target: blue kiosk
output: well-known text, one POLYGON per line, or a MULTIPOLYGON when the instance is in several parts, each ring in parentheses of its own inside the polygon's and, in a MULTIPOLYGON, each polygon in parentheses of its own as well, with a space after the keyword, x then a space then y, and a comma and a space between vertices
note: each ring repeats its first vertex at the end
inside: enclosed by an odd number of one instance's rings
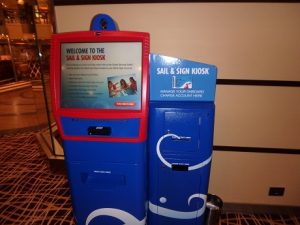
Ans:
POLYGON ((107 31, 117 29, 109 16, 101 14, 93 19, 91 27, 92 31, 72 32, 53 35, 51 46, 51 82, 52 108, 63 143, 73 206, 75 220, 78 225, 192 225, 203 225, 205 211, 212 153, 214 118, 214 104, 217 70, 215 66, 156 54, 150 54, 150 103, 148 90, 149 82, 149 33, 139 32, 107 31))
MULTIPOLYGON (((63 144, 71 193, 74 215, 77 225, 117 225, 121 224, 136 225, 144 225, 146 221, 146 206, 147 200, 146 175, 146 147, 148 116, 148 82, 149 60, 149 33, 133 32, 111 31, 88 31, 53 34, 51 45, 51 88, 53 112, 55 117, 63 144)), ((98 21, 96 17, 95 22, 107 27, 105 20, 98 21)))
POLYGON ((148 179, 149 185, 148 193, 149 197, 148 225, 201 225, 204 221, 204 214, 206 207, 206 199, 207 195, 212 155, 214 116, 214 104, 217 70, 215 66, 161 55, 151 54, 150 59, 150 95, 148 143, 149 162, 148 171, 149 175, 148 179))

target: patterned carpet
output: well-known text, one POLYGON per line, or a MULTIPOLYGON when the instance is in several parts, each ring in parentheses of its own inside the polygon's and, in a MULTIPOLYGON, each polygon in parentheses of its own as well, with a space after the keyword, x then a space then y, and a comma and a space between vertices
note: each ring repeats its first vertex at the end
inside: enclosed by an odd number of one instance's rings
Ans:
POLYGON ((10 134, 2 134, 0 137, 0 163, 1 167, 0 172, 0 224, 35 224, 40 225, 53 224, 62 225, 73 224, 72 215, 71 204, 67 179, 62 175, 55 175, 50 172, 47 165, 45 156, 41 155, 38 143, 37 143, 34 131, 28 131, 24 130, 20 133, 10 134))
POLYGON ((277 214, 255 214, 235 213, 231 213, 227 212, 222 214, 221 217, 220 225, 299 225, 300 223, 300 216, 291 215, 277 214))
MULTIPOLYGON (((11 224, 14 225, 22 224, 27 225, 61 225, 74 224, 72 216, 72 212, 70 196, 67 179, 64 175, 52 174, 49 170, 45 156, 40 153, 40 148, 35 136, 36 132, 30 129, 25 129, 16 133, 0 134, 0 224, 7 225, 11 224)), ((300 224, 300 216, 260 214, 248 214, 223 212, 219 225, 296 225, 300 224)))

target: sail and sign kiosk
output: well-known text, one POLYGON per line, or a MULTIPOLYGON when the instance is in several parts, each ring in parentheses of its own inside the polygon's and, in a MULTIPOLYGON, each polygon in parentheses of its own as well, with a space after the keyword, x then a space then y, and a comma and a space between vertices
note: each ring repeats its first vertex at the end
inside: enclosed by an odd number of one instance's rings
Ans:
POLYGON ((216 66, 177 58, 155 54, 150 54, 150 89, 148 149, 149 153, 149 176, 148 180, 149 184, 149 198, 148 225, 197 225, 204 224, 204 214, 206 207, 206 201, 208 189, 212 153, 214 118, 214 105, 217 71, 216 66))
POLYGON ((146 145, 148 114, 148 87, 149 51, 149 34, 141 32, 107 31, 84 31, 54 34, 51 43, 51 86, 53 111, 62 140, 67 168, 75 219, 78 225, 88 225, 103 224, 110 225, 120 224, 141 225, 145 224, 146 216, 146 145))

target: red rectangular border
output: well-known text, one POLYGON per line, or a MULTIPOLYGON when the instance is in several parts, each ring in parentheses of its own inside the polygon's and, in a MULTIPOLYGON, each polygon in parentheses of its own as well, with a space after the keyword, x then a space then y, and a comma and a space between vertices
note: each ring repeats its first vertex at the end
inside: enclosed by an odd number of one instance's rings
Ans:
POLYGON ((76 140, 104 141, 127 142, 140 142, 145 141, 147 137, 148 103, 149 95, 148 91, 149 81, 149 60, 150 44, 149 46, 150 38, 149 33, 141 32, 119 31, 82 31, 78 32, 70 32, 57 34, 53 34, 51 42, 50 75, 50 84, 52 100, 52 108, 54 116, 58 126, 59 131, 63 139, 76 140), (61 108, 60 100, 61 92, 61 43, 89 43, 92 42, 142 42, 142 82, 141 86, 142 90, 141 99, 141 110, 123 110, 101 109, 97 109, 61 108), (81 136, 68 136, 64 134, 63 128, 60 119, 62 116, 66 117, 79 118, 102 119, 123 119, 140 118, 140 126, 138 138, 108 138, 81 136))

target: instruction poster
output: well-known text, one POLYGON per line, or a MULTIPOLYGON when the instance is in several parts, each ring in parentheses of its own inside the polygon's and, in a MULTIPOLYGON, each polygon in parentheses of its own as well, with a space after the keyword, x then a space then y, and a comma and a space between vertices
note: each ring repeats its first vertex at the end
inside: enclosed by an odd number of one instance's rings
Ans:
POLYGON ((141 93, 142 49, 142 44, 139 42, 110 42, 108 43, 65 43, 61 45, 61 107, 65 108, 114 109, 141 110, 141 93))

